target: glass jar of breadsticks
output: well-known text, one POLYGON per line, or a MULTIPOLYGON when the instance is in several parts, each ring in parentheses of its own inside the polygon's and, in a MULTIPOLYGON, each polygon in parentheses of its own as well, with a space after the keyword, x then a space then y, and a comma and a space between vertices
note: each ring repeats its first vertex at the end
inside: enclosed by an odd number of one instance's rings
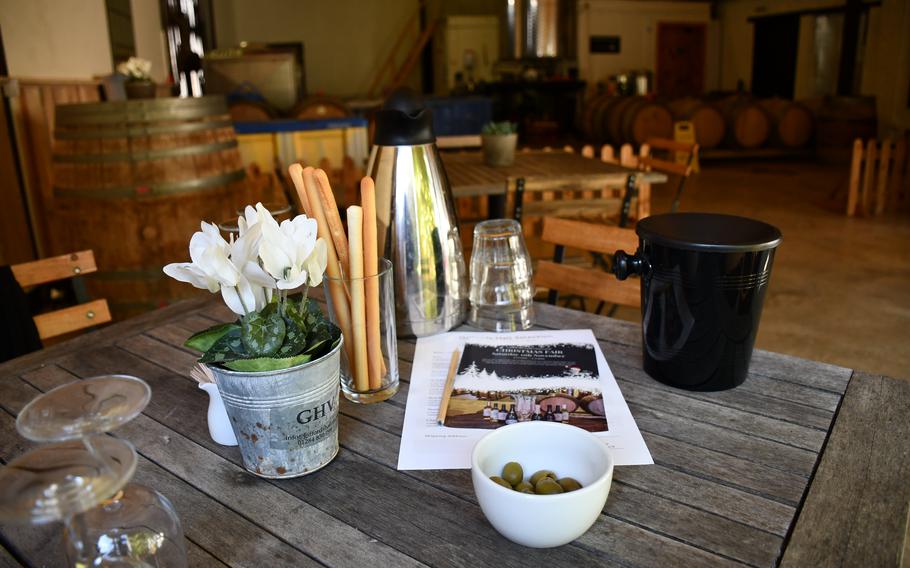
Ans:
POLYGON ((361 205, 346 207, 346 232, 328 178, 322 169, 303 168, 296 163, 288 169, 303 207, 309 217, 316 219, 319 234, 327 243, 327 264, 323 282, 329 317, 341 330, 344 337, 341 367, 341 387, 345 397, 354 402, 363 403, 381 402, 397 393, 399 383, 392 263, 378 255, 375 187, 371 178, 365 177, 361 182, 361 205))

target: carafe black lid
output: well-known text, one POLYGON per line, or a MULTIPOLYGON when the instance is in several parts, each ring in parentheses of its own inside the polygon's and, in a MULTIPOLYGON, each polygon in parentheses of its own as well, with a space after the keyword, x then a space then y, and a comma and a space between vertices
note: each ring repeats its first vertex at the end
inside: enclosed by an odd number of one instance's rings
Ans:
POLYGON ((435 136, 433 130, 431 110, 426 107, 421 96, 410 88, 400 88, 391 93, 381 108, 375 115, 375 127, 374 144, 381 146, 393 146, 426 144, 435 142, 435 136))
POLYGON ((776 248, 782 240, 781 232, 775 227, 760 221, 744 217, 710 213, 668 213, 646 217, 637 223, 636 232, 641 239, 658 244, 681 249, 708 252, 752 252, 776 248))

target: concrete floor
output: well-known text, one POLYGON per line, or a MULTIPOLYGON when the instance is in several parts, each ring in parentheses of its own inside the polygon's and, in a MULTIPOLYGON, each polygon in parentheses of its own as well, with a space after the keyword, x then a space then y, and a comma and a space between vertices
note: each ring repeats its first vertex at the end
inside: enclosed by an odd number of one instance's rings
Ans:
MULTIPOLYGON (((681 204, 682 211, 710 211, 748 216, 773 224, 782 231, 784 239, 776 255, 757 340, 757 347, 887 375, 910 379, 910 213, 869 219, 848 218, 842 213, 848 167, 798 162, 730 162, 708 164, 688 182, 681 204)), ((657 185, 653 191, 653 212, 669 211, 670 193, 657 185)), ((623 310, 617 316, 637 320, 637 312, 623 310)))

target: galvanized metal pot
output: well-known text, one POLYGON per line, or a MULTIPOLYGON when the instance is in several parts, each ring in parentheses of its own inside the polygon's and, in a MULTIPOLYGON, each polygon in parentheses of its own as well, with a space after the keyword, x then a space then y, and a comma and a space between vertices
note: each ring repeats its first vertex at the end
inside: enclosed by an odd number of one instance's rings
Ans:
POLYGON ((265 372, 245 373, 209 366, 213 373, 239 445, 245 468, 258 476, 269 478, 286 478, 307 475, 327 465, 338 453, 338 412, 340 381, 340 355, 343 339, 330 353, 318 359, 287 369, 265 372))

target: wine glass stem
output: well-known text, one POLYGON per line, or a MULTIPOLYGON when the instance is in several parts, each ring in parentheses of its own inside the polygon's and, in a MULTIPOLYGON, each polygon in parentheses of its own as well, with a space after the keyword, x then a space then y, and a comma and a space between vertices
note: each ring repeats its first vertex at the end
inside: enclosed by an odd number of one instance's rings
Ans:
POLYGON ((64 534, 65 554, 68 562, 68 566, 78 568, 87 566, 86 561, 87 556, 85 539, 86 533, 86 528, 82 514, 71 515, 66 516, 63 520, 64 526, 64 534))

